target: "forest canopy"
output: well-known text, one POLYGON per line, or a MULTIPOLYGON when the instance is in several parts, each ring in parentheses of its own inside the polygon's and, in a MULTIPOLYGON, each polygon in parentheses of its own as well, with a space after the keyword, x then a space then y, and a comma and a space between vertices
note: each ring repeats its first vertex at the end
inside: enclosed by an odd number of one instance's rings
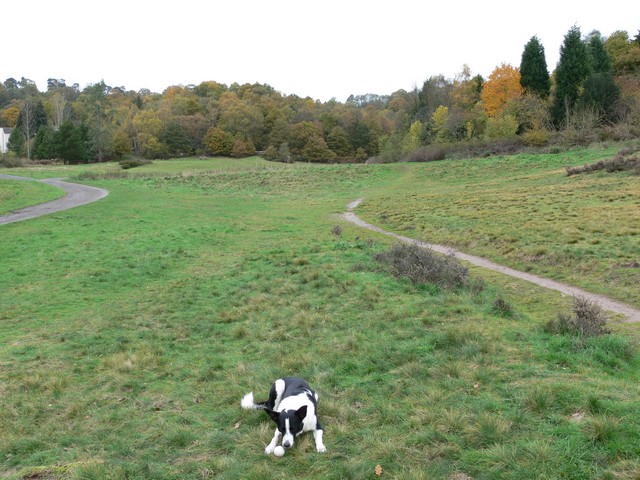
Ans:
POLYGON ((374 156, 381 161, 401 161, 430 146, 509 140, 536 147, 553 141, 570 144, 605 138, 626 138, 640 135, 640 33, 634 37, 621 30, 605 38, 597 30, 585 36, 574 25, 565 36, 556 70, 549 73, 543 44, 535 36, 524 46, 520 65, 499 64, 487 79, 473 73, 465 64, 453 79, 436 74, 411 91, 399 90, 387 95, 373 94, 350 96, 344 103, 333 100, 326 102, 281 93, 265 83, 225 85, 212 80, 195 85, 173 85, 158 93, 109 86, 103 81, 84 87, 51 77, 42 93, 32 80, 8 78, 0 84, 0 127, 13 128, 8 147, 11 155, 36 160, 56 159, 69 163, 116 160, 131 154, 151 159, 192 155, 250 156, 258 152, 270 160, 326 162, 363 161, 374 156))

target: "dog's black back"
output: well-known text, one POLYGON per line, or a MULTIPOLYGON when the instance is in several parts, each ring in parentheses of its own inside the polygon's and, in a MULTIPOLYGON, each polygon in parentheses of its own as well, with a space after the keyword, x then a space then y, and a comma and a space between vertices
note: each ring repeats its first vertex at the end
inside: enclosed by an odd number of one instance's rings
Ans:
POLYGON ((279 411, 279 405, 284 398, 291 397, 305 393, 311 402, 317 407, 317 403, 315 393, 311 388, 307 381, 298 377, 283 377, 284 385, 284 389, 282 392, 278 392, 276 383, 272 384, 270 391, 269 398, 265 404, 266 409, 279 411))

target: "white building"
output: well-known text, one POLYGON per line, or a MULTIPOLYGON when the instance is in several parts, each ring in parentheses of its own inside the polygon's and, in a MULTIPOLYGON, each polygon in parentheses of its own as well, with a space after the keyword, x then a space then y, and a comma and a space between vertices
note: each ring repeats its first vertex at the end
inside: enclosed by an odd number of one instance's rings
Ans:
POLYGON ((11 133, 13 130, 12 128, 2 127, 0 127, 0 153, 6 153, 7 151, 7 146, 11 133))

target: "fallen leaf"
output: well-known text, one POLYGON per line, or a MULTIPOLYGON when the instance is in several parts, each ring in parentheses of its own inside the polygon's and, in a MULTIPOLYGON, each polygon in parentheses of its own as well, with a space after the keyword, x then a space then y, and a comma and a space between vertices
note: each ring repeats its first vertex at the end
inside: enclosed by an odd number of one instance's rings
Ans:
POLYGON ((375 468, 375 475, 377 476, 381 476, 383 472, 383 470, 380 464, 377 464, 375 468))
POLYGON ((585 414, 584 413, 580 411, 577 411, 573 413, 570 418, 570 421, 574 422, 578 422, 578 423, 584 420, 585 416, 585 414))

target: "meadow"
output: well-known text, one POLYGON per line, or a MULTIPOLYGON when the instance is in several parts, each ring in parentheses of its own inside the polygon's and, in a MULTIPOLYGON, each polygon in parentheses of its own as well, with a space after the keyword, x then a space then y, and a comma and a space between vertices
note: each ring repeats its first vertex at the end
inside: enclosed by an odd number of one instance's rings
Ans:
POLYGON ((0 178, 0 215, 8 213, 26 207, 36 204, 51 201, 64 195, 64 192, 57 188, 49 185, 36 182, 24 181, 19 182, 8 180, 4 180, 0 178))
MULTIPOLYGON (((162 162, 114 176, 107 165, 66 167, 63 176, 54 167, 34 175, 75 177, 109 190, 110 195, 97 203, 0 228, 3 241, 0 286, 0 478, 95 479, 157 479, 378 478, 429 479, 637 478, 640 473, 640 431, 638 326, 612 322, 613 334, 589 339, 546 333, 544 324, 569 308, 571 300, 524 282, 473 268, 470 274, 482 288, 445 289, 393 277, 373 257, 389 248, 391 240, 343 222, 337 216, 354 198, 366 198, 357 214, 393 229, 501 258, 501 251, 489 249, 513 226, 513 244, 554 253, 566 244, 554 243, 558 221, 521 223, 525 209, 554 209, 551 192, 566 192, 562 202, 584 204, 588 193, 591 210, 639 201, 637 179, 625 174, 565 177, 563 167, 609 156, 616 147, 597 147, 562 153, 417 164, 371 165, 290 165, 264 169, 258 160, 238 161, 229 169, 211 167, 207 160, 162 162), (265 414, 240 410, 239 399, 250 390, 261 400, 276 377, 293 374, 306 377, 319 393, 327 453, 316 454, 311 438, 304 437, 281 459, 262 453, 274 430, 265 414), (497 202, 504 202, 502 224, 467 218, 494 215, 497 202), (447 225, 434 228, 432 205, 458 234, 447 237, 447 225), (525 199, 538 194, 546 202, 525 208, 525 199), (498 297, 511 306, 508 310, 495 308, 498 297)), ((591 220, 581 234, 604 270, 634 257, 633 208, 607 218, 620 250, 611 251, 591 220)), ((615 289, 586 273, 582 277, 594 291, 624 295, 624 287, 615 289)), ((547 269, 558 278, 572 278, 568 262, 547 269)), ((524 266, 536 271, 540 264, 530 260, 524 266)))

